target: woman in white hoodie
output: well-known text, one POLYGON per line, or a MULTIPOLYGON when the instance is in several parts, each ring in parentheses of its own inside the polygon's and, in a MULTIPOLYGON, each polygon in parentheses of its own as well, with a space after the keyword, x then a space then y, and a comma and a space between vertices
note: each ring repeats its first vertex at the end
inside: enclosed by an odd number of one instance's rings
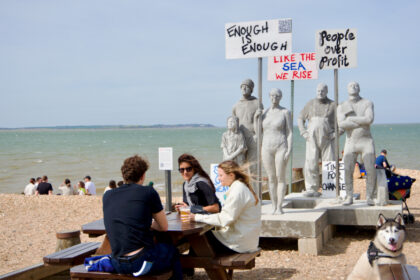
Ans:
POLYGON ((190 214, 190 220, 201 222, 216 226, 216 229, 207 233, 207 237, 213 248, 218 253, 227 253, 232 252, 239 253, 252 252, 258 250, 259 236, 261 225, 261 205, 257 196, 250 185, 248 175, 233 161, 224 161, 218 165, 219 180, 223 186, 229 186, 229 190, 226 193, 226 201, 220 213, 207 215, 197 214, 190 214))

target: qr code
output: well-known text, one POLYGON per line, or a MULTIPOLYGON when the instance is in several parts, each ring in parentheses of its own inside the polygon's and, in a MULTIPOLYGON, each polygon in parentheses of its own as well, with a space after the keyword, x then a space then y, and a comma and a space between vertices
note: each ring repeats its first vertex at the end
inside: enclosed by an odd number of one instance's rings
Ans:
POLYGON ((284 20, 279 20, 279 33, 291 33, 292 31, 292 19, 282 19, 284 20))

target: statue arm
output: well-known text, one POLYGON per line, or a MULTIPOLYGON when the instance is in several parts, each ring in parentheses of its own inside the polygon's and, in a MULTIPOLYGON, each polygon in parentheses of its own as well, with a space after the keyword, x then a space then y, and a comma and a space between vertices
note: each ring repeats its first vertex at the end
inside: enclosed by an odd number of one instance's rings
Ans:
POLYGON ((337 109, 337 120, 340 131, 346 130, 349 129, 353 129, 359 127, 359 125, 351 120, 350 117, 346 117, 342 109, 341 104, 337 109))
POLYGON ((349 117, 349 120, 359 125, 369 125, 373 123, 374 117, 373 104, 369 104, 366 109, 364 113, 364 116, 355 116, 349 117))
POLYGON ((259 118, 262 118, 262 109, 257 109, 254 115, 253 125, 255 134, 259 133, 258 132, 258 124, 259 118))
POLYGON ((285 154, 284 160, 286 160, 287 161, 290 155, 292 146, 293 128, 291 118, 291 113, 288 111, 287 110, 286 117, 286 122, 287 128, 286 126, 287 140, 287 150, 285 154))

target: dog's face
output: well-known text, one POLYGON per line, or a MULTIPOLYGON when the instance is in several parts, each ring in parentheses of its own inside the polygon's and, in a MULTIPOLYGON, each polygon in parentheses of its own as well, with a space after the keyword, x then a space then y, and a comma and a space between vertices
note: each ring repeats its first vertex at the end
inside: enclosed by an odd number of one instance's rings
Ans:
POLYGON ((377 237, 379 241, 384 247, 393 252, 397 251, 402 248, 402 243, 404 242, 406 234, 405 230, 405 226, 402 215, 398 214, 394 219, 387 219, 380 213, 377 225, 377 237))

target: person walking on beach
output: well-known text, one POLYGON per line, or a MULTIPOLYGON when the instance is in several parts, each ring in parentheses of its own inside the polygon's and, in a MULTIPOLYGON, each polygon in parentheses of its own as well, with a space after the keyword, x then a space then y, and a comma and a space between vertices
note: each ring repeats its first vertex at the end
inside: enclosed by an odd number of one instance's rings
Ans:
POLYGON ((48 182, 48 178, 45 174, 42 178, 42 182, 40 183, 36 189, 36 195, 52 195, 53 189, 52 185, 49 183, 48 182))
POLYGON ((31 178, 28 185, 27 184, 24 190, 24 194, 29 196, 30 195, 34 195, 36 191, 35 180, 34 178, 31 178))
POLYGON ((88 175, 84 177, 86 193, 88 195, 96 195, 96 188, 95 184, 91 181, 91 177, 88 175))
POLYGON ((238 253, 253 252, 258 250, 259 238, 261 227, 261 204, 256 194, 253 190, 250 184, 248 175, 233 161, 224 161, 218 165, 218 172, 220 181, 223 186, 229 186, 229 190, 226 193, 226 201, 220 213, 207 215, 197 214, 190 214, 190 220, 193 221, 203 222, 217 227, 215 230, 206 232, 206 236, 216 253, 238 253))
POLYGON ((221 205, 215 193, 215 188, 209 176, 203 169, 198 161, 194 156, 187 154, 182 154, 178 159, 179 171, 184 179, 183 188, 183 202, 175 206, 177 210, 183 206, 187 206, 191 207, 191 212, 196 213, 216 213, 220 211, 221 205))
POLYGON ((117 273, 124 274, 133 274, 134 276, 157 273, 169 270, 173 270, 173 275, 171 279, 182 279, 182 270, 179 258, 179 253, 176 247, 171 244, 161 243, 154 243, 152 229, 158 231, 168 231, 168 222, 159 195, 153 187, 141 186, 144 182, 149 165, 144 159, 137 155, 125 159, 121 168, 122 176, 124 179, 125 184, 111 191, 106 192, 103 196, 103 211, 105 228, 111 248, 111 261, 113 266, 117 273), (151 263, 148 271, 145 274, 142 268, 151 263))

